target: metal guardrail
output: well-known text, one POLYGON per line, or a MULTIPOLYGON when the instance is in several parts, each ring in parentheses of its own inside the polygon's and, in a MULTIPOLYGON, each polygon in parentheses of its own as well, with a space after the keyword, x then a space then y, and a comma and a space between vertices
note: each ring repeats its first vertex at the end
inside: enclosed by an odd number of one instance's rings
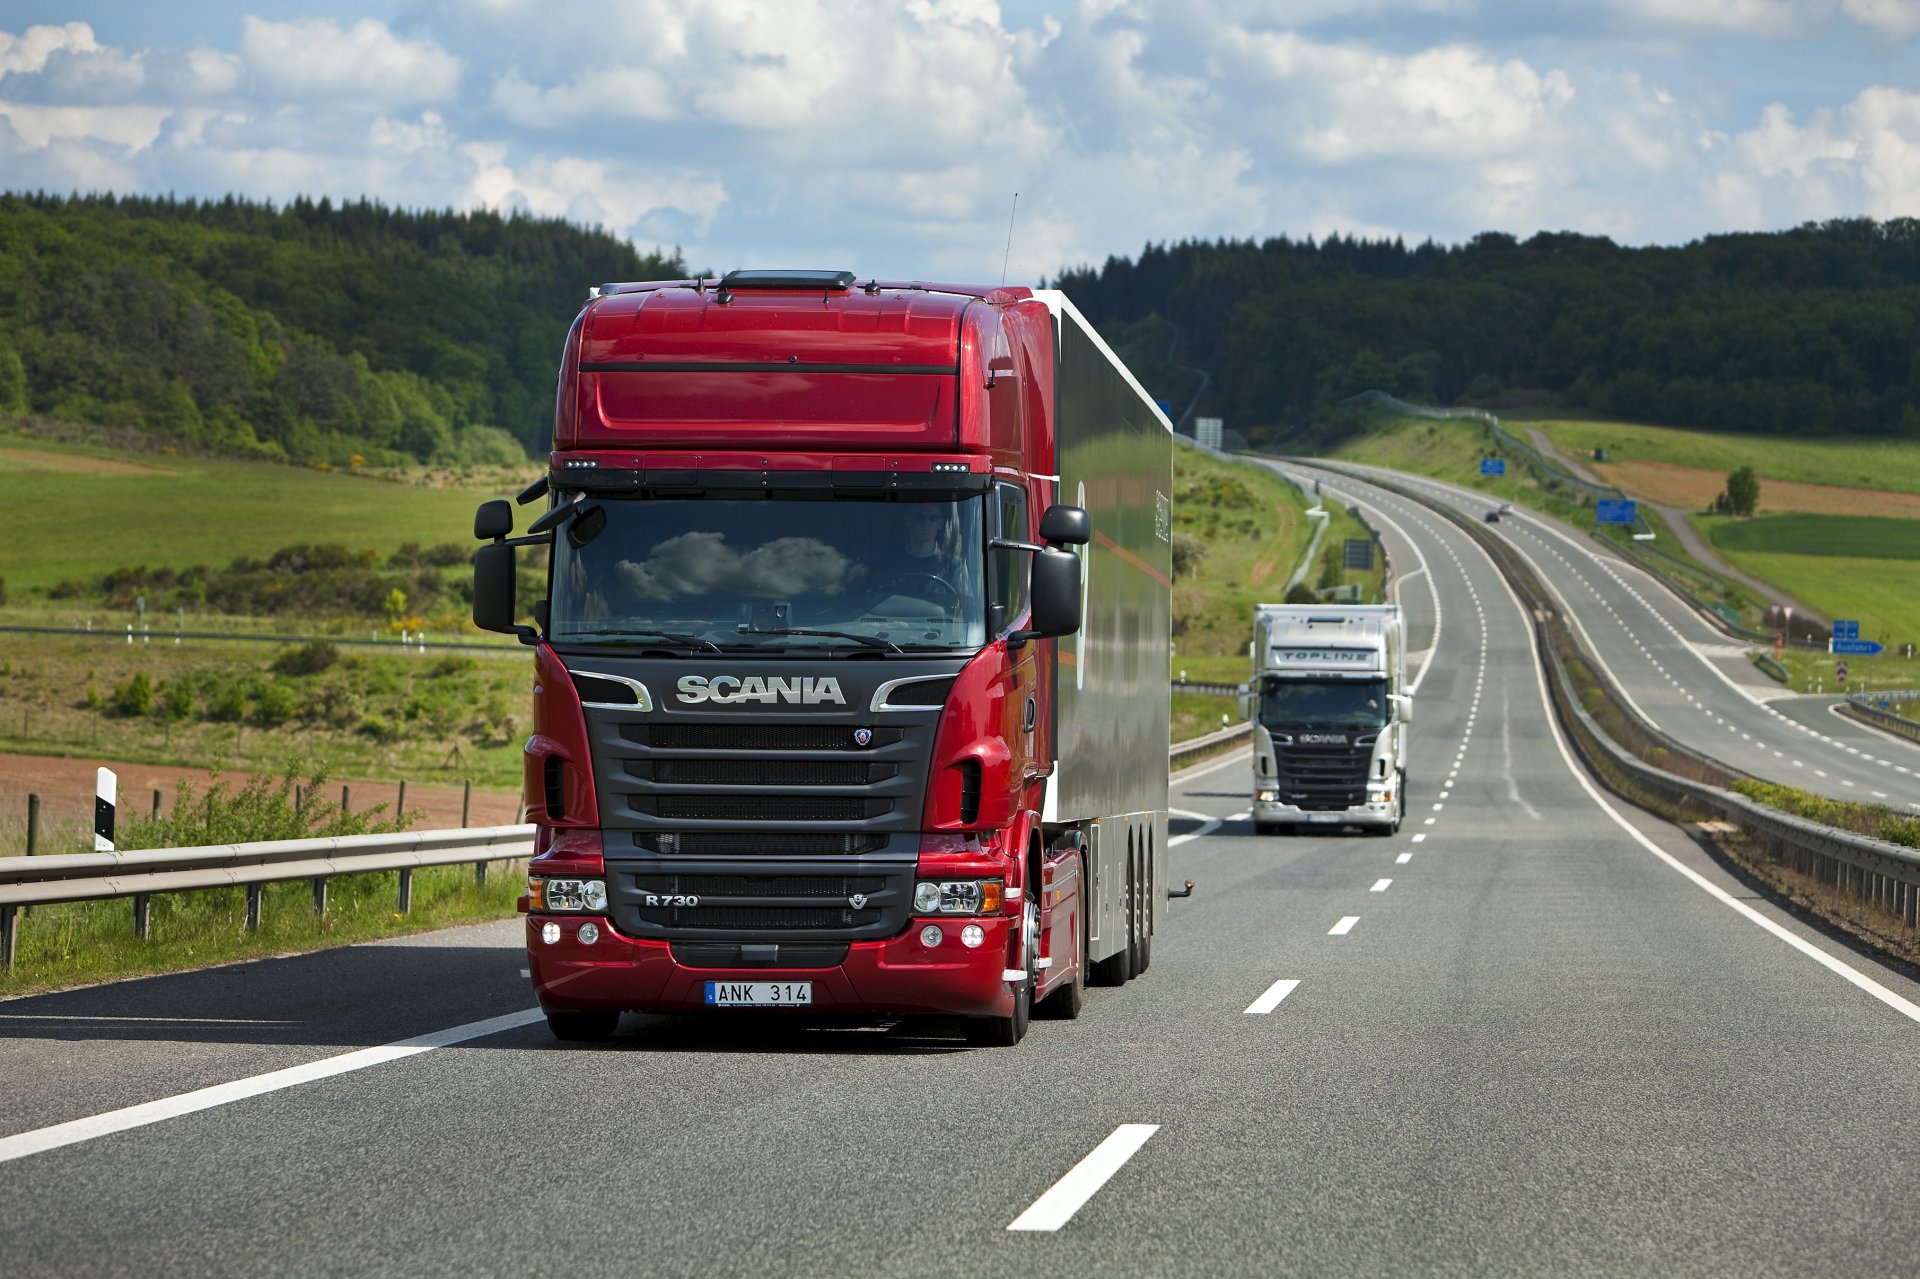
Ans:
POLYGON ((1861 721, 1912 740, 1920 741, 1920 723, 1882 708, 1874 703, 1882 701, 1901 703, 1920 700, 1920 690, 1890 690, 1882 692, 1848 694, 1845 705, 1847 712, 1861 721))
MULTIPOLYGON (((1482 546, 1527 605, 1534 622, 1536 641, 1547 665, 1549 694, 1557 715, 1583 759, 1605 784, 1631 799, 1653 798, 1679 810, 1711 813, 1752 835, 1771 859, 1902 918, 1909 928, 1920 924, 1920 851, 1786 814, 1723 787, 1687 778, 1649 763, 1619 745, 1581 705, 1554 642, 1552 601, 1509 545, 1460 512, 1394 484, 1369 476, 1366 480, 1422 504, 1450 520, 1482 546)), ((1615 705, 1632 720, 1634 732, 1655 743, 1667 758, 1686 760, 1697 769, 1730 782, 1743 777, 1738 771, 1688 748, 1639 720, 1618 696, 1615 705)), ((1594 678, 1606 686, 1607 680, 1595 669, 1594 678)))
POLYGON ((532 854, 532 825, 272 841, 159 850, 0 858, 0 969, 13 966, 18 912, 31 905, 133 897, 133 927, 137 936, 149 936, 149 899, 155 893, 235 886, 247 888, 246 926, 252 932, 260 926, 261 888, 268 883, 311 880, 315 913, 324 912, 327 880, 336 875, 398 870, 398 911, 410 910, 412 871, 424 867, 473 863, 477 880, 483 883, 488 862, 526 858, 532 854))
POLYGON ((1243 690, 1241 685, 1176 680, 1171 684, 1172 691, 1217 696, 1236 696, 1243 690))
POLYGON ((1169 759, 1170 768, 1177 767, 1180 761, 1235 742, 1241 738, 1251 738, 1252 722, 1243 722, 1185 742, 1175 744, 1170 748, 1169 759))

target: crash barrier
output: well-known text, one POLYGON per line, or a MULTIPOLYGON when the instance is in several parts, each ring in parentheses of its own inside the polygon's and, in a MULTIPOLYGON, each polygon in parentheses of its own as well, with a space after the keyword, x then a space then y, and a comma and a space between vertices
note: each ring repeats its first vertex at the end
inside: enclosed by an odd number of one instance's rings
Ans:
POLYGON ((1880 706, 1882 702, 1897 704, 1920 700, 1920 690, 1890 691, 1848 694, 1844 709, 1855 718, 1871 725, 1910 739, 1920 741, 1920 723, 1902 716, 1880 706))
POLYGON ((1789 682, 1790 675, 1784 666, 1772 657, 1760 654, 1755 660, 1755 665, 1771 678, 1784 685, 1789 682))
POLYGON ((1175 744, 1171 747, 1169 759, 1170 769, 1177 769, 1183 760, 1193 759, 1206 753, 1235 743, 1244 738, 1251 740, 1252 722, 1243 722, 1185 742, 1175 744))
POLYGON ((1224 696, 1237 696, 1242 690, 1242 685, 1174 680, 1171 686, 1173 691, 1205 695, 1224 696))
MULTIPOLYGON (((132 931, 143 939, 150 935, 150 898, 155 893, 242 886, 246 888, 246 929, 258 931, 264 884, 310 879, 314 913, 325 912, 328 879, 338 875, 398 870, 397 912, 410 912, 412 873, 417 868, 472 863, 477 883, 484 883, 490 862, 520 860, 532 856, 533 825, 523 824, 480 828, 272 841, 159 850, 0 858, 0 970, 13 967, 20 910, 35 905, 132 897, 132 931)), ((1242 723, 1170 747, 1169 767, 1251 736, 1251 723, 1242 723)))
MULTIPOLYGON (((1422 504, 1453 522, 1485 549, 1528 608, 1547 673, 1547 684, 1555 713, 1587 766, 1610 788, 1639 804, 1650 800, 1679 813, 1711 816, 1745 831, 1770 859, 1901 918, 1909 928, 1920 924, 1920 851, 1794 817, 1728 789, 1745 775, 1666 736, 1631 713, 1619 691, 1597 669, 1593 671, 1636 737, 1648 744, 1647 752, 1700 773, 1700 780, 1652 764, 1618 744, 1581 704, 1555 641, 1557 612, 1543 585, 1510 546, 1449 505, 1428 500, 1403 487, 1367 475, 1366 481, 1422 504)), ((1572 635, 1560 632, 1568 644, 1579 647, 1572 635)))
POLYGON ((398 870, 397 911, 410 912, 412 873, 416 868, 472 863, 477 882, 484 883, 489 862, 524 859, 532 855, 532 825, 510 825, 483 828, 286 840, 169 849, 0 858, 0 968, 12 967, 20 909, 34 905, 131 897, 133 932, 143 938, 150 936, 150 897, 155 893, 235 886, 246 887, 246 929, 258 931, 264 884, 310 879, 314 913, 325 911, 328 879, 336 875, 398 870))

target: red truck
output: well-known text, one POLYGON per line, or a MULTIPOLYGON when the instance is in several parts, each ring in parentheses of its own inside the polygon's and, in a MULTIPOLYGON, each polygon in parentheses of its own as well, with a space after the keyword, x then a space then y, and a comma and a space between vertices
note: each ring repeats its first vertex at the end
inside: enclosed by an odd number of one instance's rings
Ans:
POLYGON ((550 471, 519 496, 547 507, 517 538, 509 502, 484 503, 475 517, 474 621, 534 646, 534 730, 525 747, 525 798, 537 834, 524 907, 532 980, 554 1035, 571 1041, 611 1036, 621 1012, 780 1010, 871 1016, 934 1014, 962 1018, 974 1042, 1017 1043, 1034 1009, 1076 1017, 1086 984, 1120 984, 1146 969, 1166 896, 1171 434, 1167 419, 1062 293, 1024 289, 857 281, 851 272, 737 271, 722 279, 602 285, 570 327, 558 380, 550 471), (546 591, 525 625, 515 601, 517 547, 547 546, 546 591))

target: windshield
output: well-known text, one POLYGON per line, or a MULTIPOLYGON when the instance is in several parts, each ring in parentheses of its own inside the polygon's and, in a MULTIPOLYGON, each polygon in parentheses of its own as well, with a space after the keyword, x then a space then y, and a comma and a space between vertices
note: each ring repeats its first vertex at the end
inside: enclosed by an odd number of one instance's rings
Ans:
POLYGON ((588 499, 556 538, 549 632, 556 642, 785 651, 944 651, 979 648, 985 641, 986 603, 982 584, 984 499, 976 496, 954 501, 803 501, 715 499, 623 500, 588 499))
POLYGON ((1263 679, 1259 721, 1269 729, 1316 727, 1355 729, 1379 729, 1388 723, 1387 689, 1384 681, 1312 681, 1286 680, 1270 676, 1263 679))

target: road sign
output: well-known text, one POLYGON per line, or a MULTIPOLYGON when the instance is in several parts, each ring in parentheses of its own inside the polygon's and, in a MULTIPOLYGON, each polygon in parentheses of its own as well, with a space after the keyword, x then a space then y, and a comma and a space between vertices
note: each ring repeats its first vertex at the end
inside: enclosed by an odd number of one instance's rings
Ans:
POLYGON ((1480 474, 1490 476, 1505 475, 1505 460, 1500 458, 1482 458, 1480 465, 1480 474))
POLYGON ((1845 682, 1848 677, 1848 664, 1843 660, 1836 662, 1836 679, 1841 682, 1845 682))
POLYGON ((1832 625, 1831 635, 1834 640, 1859 640, 1859 620, 1836 620, 1832 625))
POLYGON ((1596 522, 1603 524, 1634 524, 1637 520, 1637 507, 1635 501, 1630 500, 1602 500, 1595 503, 1596 522))
POLYGON ((1350 570, 1370 571, 1373 565, 1373 542, 1369 539, 1345 539, 1343 567, 1350 570))
POLYGON ((1836 655, 1873 656, 1880 654, 1883 650, 1883 645, 1874 641, 1835 639, 1830 646, 1831 652, 1836 655))

